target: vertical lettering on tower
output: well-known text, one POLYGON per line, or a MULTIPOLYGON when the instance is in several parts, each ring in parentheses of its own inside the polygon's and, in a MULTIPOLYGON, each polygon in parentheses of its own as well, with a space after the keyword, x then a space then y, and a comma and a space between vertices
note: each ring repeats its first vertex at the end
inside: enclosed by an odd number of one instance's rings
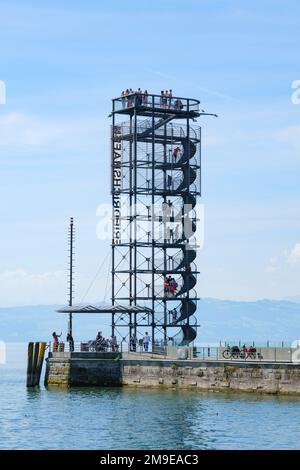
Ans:
POLYGON ((121 158, 122 147, 121 142, 121 127, 116 125, 112 127, 112 138, 113 142, 112 151, 112 214, 112 225, 113 229, 112 238, 112 244, 121 244, 121 187, 122 181, 121 158))

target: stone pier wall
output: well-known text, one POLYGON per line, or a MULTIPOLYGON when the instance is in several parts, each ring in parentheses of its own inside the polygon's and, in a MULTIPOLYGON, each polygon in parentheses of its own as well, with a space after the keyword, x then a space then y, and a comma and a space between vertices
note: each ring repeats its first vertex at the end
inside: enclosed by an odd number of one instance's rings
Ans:
POLYGON ((295 364, 271 364, 261 363, 257 364, 208 362, 194 361, 176 361, 172 362, 168 361, 122 361, 122 370, 123 374, 122 381, 123 385, 148 386, 161 386, 185 388, 192 388, 202 390, 217 390, 215 391, 228 390, 267 393, 287 393, 300 394, 300 366, 295 364))
POLYGON ((121 386, 121 370, 119 356, 115 354, 87 353, 83 354, 77 353, 52 353, 47 360, 45 379, 45 385, 66 386, 121 386))
POLYGON ((59 357, 59 352, 56 357, 47 358, 47 367, 45 381, 46 385, 75 386, 121 386, 185 388, 202 390, 217 391, 227 390, 277 394, 300 394, 300 365, 296 364, 230 362, 190 360, 146 359, 121 359, 116 356, 110 359, 95 357, 76 357, 67 353, 66 357, 59 357))

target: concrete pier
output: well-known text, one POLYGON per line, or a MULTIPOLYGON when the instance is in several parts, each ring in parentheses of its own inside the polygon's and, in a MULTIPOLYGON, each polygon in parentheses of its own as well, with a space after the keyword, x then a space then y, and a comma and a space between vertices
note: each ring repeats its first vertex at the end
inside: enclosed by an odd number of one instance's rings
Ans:
POLYGON ((91 353, 57 353, 50 353, 47 362, 45 381, 45 386, 61 386, 65 387, 74 386, 124 386, 147 387, 164 387, 213 391, 222 391, 226 390, 276 394, 293 394, 300 395, 300 364, 290 363, 254 362, 190 359, 180 360, 171 358, 153 357, 149 354, 91 353))
POLYGON ((74 386, 122 386, 120 360, 121 355, 118 353, 99 353, 83 352, 85 353, 75 352, 71 353, 65 352, 53 352, 48 355, 45 378, 45 385, 74 386))

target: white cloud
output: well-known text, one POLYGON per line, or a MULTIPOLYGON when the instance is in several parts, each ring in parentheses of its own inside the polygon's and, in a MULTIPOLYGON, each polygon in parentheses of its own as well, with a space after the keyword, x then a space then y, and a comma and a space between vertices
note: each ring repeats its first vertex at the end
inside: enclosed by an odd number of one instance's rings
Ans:
POLYGON ((7 271, 0 273, 0 283, 1 287, 0 294, 0 306, 7 306, 40 304, 63 303, 66 297, 66 272, 58 270, 53 272, 35 273, 29 272, 23 269, 19 269, 11 271, 7 271))
POLYGON ((290 264, 295 264, 300 262, 300 243, 296 243, 290 253, 288 253, 287 258, 287 262, 290 264))

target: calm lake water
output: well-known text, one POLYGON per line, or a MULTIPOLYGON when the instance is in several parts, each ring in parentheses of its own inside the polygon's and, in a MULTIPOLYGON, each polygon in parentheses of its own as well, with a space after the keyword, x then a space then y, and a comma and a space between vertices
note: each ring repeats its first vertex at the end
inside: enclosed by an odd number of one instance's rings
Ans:
POLYGON ((203 393, 195 391, 118 389, 95 389, 47 390, 43 387, 39 390, 27 390, 25 386, 25 367, 17 368, 15 363, 13 367, 0 367, 0 449, 249 449, 300 449, 300 398, 257 396, 243 394, 203 393))

